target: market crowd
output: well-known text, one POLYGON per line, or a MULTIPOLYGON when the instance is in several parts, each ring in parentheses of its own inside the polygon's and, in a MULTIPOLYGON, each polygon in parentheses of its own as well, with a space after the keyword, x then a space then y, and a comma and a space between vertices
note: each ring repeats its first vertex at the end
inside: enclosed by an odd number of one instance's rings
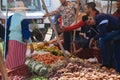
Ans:
MULTIPOLYGON (((102 60, 102 64, 100 67, 100 68, 105 67, 109 68, 107 69, 113 68, 118 72, 120 72, 120 36, 120 0, 117 0, 117 10, 112 14, 101 13, 100 11, 96 9, 96 3, 92 2, 89 2, 85 4, 83 9, 81 11, 81 1, 79 0, 77 2, 77 4, 73 2, 69 2, 65 0, 60 0, 61 4, 61 5, 57 10, 50 12, 50 16, 57 15, 57 14, 61 15, 62 20, 63 21, 59 22, 63 24, 59 25, 59 29, 58 31, 63 35, 64 39, 64 49, 70 51, 71 53, 71 49, 70 45, 72 41, 74 36, 73 37, 74 30, 79 28, 81 29, 75 31, 78 32, 78 35, 76 38, 79 40, 78 41, 82 38, 77 38, 79 36, 80 37, 79 32, 86 34, 83 36, 85 40, 84 41, 82 46, 78 49, 73 51, 73 54, 79 54, 79 53, 87 48, 96 47, 96 49, 100 49, 101 51, 102 60), (78 18, 79 13, 82 17, 78 18)), ((47 15, 47 14, 43 16, 46 17, 47 15)), ((57 16, 56 18, 58 18, 57 16)), ((76 39, 75 41, 77 41, 76 39)))
MULTIPOLYGON (((81 8, 81 2, 82 1, 78 0, 77 3, 73 2, 69 2, 65 0, 60 0, 61 4, 61 5, 57 10, 50 12, 50 16, 57 16, 54 18, 58 18, 55 21, 59 18, 60 23, 59 25, 58 32, 61 35, 63 35, 64 43, 64 49, 70 52, 71 52, 71 43, 73 39, 73 33, 75 29, 78 37, 76 37, 78 41, 81 40, 81 36, 79 33, 84 33, 84 35, 82 35, 83 38, 84 36, 84 43, 80 48, 74 51, 73 50, 73 54, 77 54, 87 48, 96 47, 101 50, 102 62, 102 66, 100 66, 100 68, 105 67, 109 68, 107 69, 113 68, 118 72, 120 72, 120 0, 117 1, 117 10, 112 14, 101 13, 100 11, 96 9, 96 3, 92 2, 89 2, 85 4, 83 8, 81 8), (76 16, 79 15, 80 17, 76 16), (61 19, 62 17, 62 20, 60 20, 61 19)), ((26 53, 27 47, 27 43, 29 43, 30 44, 31 54, 34 50, 32 44, 30 32, 28 28, 29 22, 30 24, 29 20, 25 19, 24 18, 24 14, 20 11, 16 12, 16 13, 8 18, 7 23, 7 43, 6 66, 8 69, 12 69, 21 65, 25 63, 26 53)), ((46 14, 42 17, 47 17, 47 14, 46 14)))

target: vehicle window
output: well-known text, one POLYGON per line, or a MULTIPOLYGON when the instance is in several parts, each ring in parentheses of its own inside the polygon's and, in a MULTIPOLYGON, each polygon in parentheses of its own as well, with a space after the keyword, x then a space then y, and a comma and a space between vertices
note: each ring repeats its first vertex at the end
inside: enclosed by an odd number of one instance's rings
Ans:
POLYGON ((7 7, 8 7, 8 10, 11 10, 11 8, 18 7, 26 7, 27 9, 25 10, 32 11, 40 11, 41 9, 41 5, 40 0, 0 0, 2 1, 1 4, 1 10, 5 10, 6 8, 7 7), (7 4, 7 6, 5 5, 7 4), (7 1, 8 1, 9 2, 7 2, 7 1))

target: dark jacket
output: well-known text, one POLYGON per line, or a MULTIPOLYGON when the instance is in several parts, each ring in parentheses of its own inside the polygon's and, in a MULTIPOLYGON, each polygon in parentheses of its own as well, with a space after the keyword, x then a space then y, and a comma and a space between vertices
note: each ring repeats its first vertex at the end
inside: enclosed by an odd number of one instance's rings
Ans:
POLYGON ((120 29, 118 22, 119 24, 119 20, 113 16, 109 14, 98 14, 100 15, 96 15, 94 19, 95 19, 97 31, 100 32, 98 33, 100 34, 95 37, 96 39, 105 35, 105 34, 110 32, 116 30, 120 29))

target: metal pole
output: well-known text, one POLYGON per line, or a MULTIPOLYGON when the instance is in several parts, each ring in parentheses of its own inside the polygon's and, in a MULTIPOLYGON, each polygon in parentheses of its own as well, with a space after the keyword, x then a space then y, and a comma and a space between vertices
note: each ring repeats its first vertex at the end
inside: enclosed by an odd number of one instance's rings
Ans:
POLYGON ((111 0, 110 7, 110 13, 109 11, 110 15, 112 11, 112 0, 111 0))
MULTIPOLYGON (((1 63, 0 65, 3 72, 2 71, 3 75, 3 80, 10 80, 8 78, 8 74, 6 70, 5 62, 3 61, 5 61, 6 51, 6 35, 7 29, 6 31, 7 27, 7 23, 6 22, 7 22, 8 12, 8 8, 7 4, 8 6, 8 1, 6 0, 6 13, 5 24, 5 32, 4 45, 4 59, 2 55, 1 56, 0 54, 1 60, 0 59, 1 63)), ((1 51, 0 53, 1 54, 1 51)))
MULTIPOLYGON (((76 49, 76 41, 75 43, 76 37, 76 30, 73 30, 73 50, 75 53, 76 49)), ((77 22, 79 11, 79 7, 81 6, 78 4, 82 2, 78 0, 77 1, 78 10, 77 8, 76 11, 76 17, 75 15, 76 19, 76 24, 77 22)))
POLYGON ((69 58, 68 57, 65 53, 65 51, 62 45, 58 36, 58 34, 54 24, 53 24, 48 11, 46 6, 44 0, 41 0, 44 8, 48 17, 49 20, 52 28, 54 30, 56 38, 57 38, 57 41, 60 47, 63 52, 63 54, 65 57, 67 62, 69 62, 69 58))
POLYGON ((5 61, 6 53, 6 42, 7 30, 7 24, 8 12, 8 8, 7 4, 8 6, 8 1, 6 0, 7 1, 6 4, 6 11, 5 24, 5 32, 4 45, 4 59, 5 61))
POLYGON ((109 12, 110 0, 108 0, 107 7, 107 15, 109 12))

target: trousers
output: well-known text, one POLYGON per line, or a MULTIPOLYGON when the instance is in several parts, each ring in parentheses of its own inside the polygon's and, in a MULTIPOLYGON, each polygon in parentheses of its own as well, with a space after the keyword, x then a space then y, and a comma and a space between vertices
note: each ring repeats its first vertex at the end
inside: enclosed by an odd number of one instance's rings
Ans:
POLYGON ((119 71, 118 66, 120 67, 118 63, 120 62, 120 43, 118 44, 112 43, 114 42, 114 38, 118 37, 120 34, 120 30, 117 30, 110 32, 99 38, 99 44, 101 51, 102 61, 102 65, 104 65, 108 67, 115 67, 115 68, 118 72, 118 69, 119 71))

